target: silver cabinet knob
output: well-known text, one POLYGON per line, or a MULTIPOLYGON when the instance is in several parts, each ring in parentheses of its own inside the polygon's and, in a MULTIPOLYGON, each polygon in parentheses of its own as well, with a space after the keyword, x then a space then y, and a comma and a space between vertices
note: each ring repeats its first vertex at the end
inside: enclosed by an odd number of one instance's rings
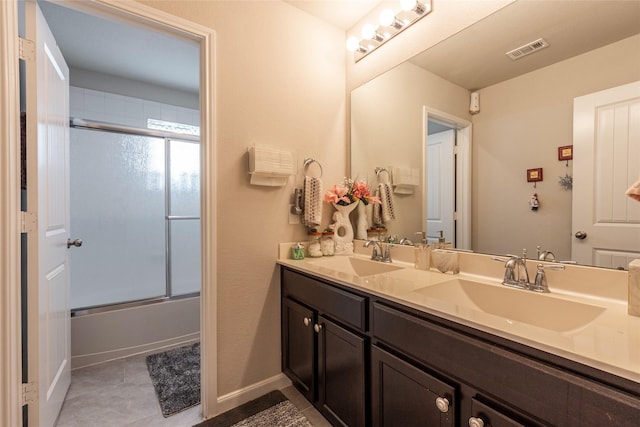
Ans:
POLYGON ((311 323, 312 319, 309 317, 304 317, 303 322, 305 326, 309 326, 311 323))
POLYGON ((577 231, 574 236, 578 239, 582 240, 586 238, 587 237, 587 233, 583 231, 577 231))
POLYGON ((69 248, 73 246, 76 247, 81 247, 83 242, 81 239, 76 239, 72 241, 70 238, 67 241, 67 248, 69 248))
POLYGON ((468 423, 469 427, 482 427, 484 426, 484 422, 481 418, 477 417, 470 417, 468 423))
POLYGON ((436 406, 441 412, 446 413, 448 412, 449 408, 449 402, 447 398, 442 397, 438 397, 435 401, 436 406))
POLYGON ((321 324, 315 324, 314 327, 314 329, 316 333, 320 333, 323 327, 323 325, 321 324))

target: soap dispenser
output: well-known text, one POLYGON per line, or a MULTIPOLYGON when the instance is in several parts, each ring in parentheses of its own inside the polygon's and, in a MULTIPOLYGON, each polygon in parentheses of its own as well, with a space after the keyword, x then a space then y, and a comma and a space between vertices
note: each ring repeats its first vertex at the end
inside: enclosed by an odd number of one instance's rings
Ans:
POLYGON ((429 270, 430 266, 430 253, 431 249, 427 243, 426 232, 421 231, 416 233, 419 237, 419 243, 416 243, 414 251, 415 257, 415 268, 423 270, 429 270))

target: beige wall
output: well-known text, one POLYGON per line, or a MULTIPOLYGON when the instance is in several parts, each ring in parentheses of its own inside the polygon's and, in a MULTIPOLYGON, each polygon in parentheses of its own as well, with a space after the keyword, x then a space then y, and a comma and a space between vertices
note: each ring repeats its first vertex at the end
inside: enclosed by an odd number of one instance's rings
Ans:
MULTIPOLYGON (((293 188, 302 184, 302 159, 308 156, 317 159, 323 165, 325 186, 343 179, 345 168, 345 92, 344 33, 283 2, 272 1, 141 1, 151 6, 216 30, 216 118, 217 156, 218 272, 218 394, 222 396, 280 373, 280 316, 278 268, 275 263, 278 242, 306 239, 303 225, 288 225, 288 206, 293 188), (263 143, 295 152, 298 157, 299 174, 285 187, 259 187, 249 185, 247 148, 255 143, 263 143)), ((323 217, 326 225, 329 221, 328 206, 323 217)))
MULTIPOLYGON (((351 92, 351 176, 366 179, 374 186, 378 183, 374 171, 375 167, 408 167, 423 170, 424 157, 423 142, 423 105, 463 119, 471 120, 468 110, 469 91, 408 62, 406 62, 351 92)), ((426 228, 422 223, 424 186, 420 185, 411 195, 394 195, 394 205, 397 219, 386 224, 390 234, 415 240, 415 233, 426 228)))
POLYGON ((526 247, 530 254, 535 254, 536 244, 553 251, 559 259, 570 259, 572 234, 571 221, 571 208, 572 192, 562 189, 558 183, 559 177, 571 172, 571 165, 557 160, 557 146, 572 145, 573 98, 640 79, 640 36, 636 36, 481 90, 480 95, 481 113, 473 117, 473 201, 472 246, 474 250, 491 253, 517 253, 526 247), (526 169, 543 167, 544 181, 538 183, 536 189, 526 181, 526 169), (528 202, 533 192, 539 195, 540 207, 537 212, 531 211, 528 202))

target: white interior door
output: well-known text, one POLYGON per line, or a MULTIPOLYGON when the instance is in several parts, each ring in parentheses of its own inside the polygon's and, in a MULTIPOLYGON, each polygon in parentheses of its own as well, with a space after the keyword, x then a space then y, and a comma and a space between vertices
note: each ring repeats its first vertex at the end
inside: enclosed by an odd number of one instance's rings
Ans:
POLYGON ((574 102, 574 157, 573 224, 572 259, 579 263, 614 268, 627 268, 630 261, 640 257, 640 204, 625 195, 626 189, 640 177, 640 81, 576 98, 574 102))
POLYGON ((452 129, 428 136, 427 146, 427 241, 437 243, 441 230, 446 241, 455 243, 455 224, 454 220, 455 202, 455 171, 454 164, 455 130, 452 129))
POLYGON ((27 38, 35 43, 35 61, 26 62, 27 120, 30 124, 27 133, 28 153, 37 153, 37 159, 30 155, 28 170, 28 210, 37 213, 37 238, 30 237, 28 246, 29 282, 29 324, 28 328, 29 350, 29 382, 38 382, 38 401, 30 404, 29 424, 46 427, 54 425, 70 383, 70 331, 68 242, 69 236, 69 102, 68 68, 39 8, 35 2, 30 1, 25 4, 27 38))

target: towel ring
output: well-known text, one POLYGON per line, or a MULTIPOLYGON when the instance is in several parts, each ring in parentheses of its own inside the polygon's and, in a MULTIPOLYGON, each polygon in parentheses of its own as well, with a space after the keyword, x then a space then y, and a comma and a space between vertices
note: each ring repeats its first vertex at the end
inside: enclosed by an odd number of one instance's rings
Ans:
POLYGON ((320 174, 319 178, 321 178, 323 173, 322 167, 320 163, 314 159, 312 158, 305 158, 304 161, 304 169, 305 175, 307 175, 307 171, 311 164, 315 163, 316 164, 317 164, 320 170, 320 174))
POLYGON ((380 167, 376 167, 374 170, 376 174, 378 181, 380 182, 381 178, 380 176, 382 172, 385 172, 387 175, 387 183, 389 183, 391 178, 389 172, 386 168, 380 167))

